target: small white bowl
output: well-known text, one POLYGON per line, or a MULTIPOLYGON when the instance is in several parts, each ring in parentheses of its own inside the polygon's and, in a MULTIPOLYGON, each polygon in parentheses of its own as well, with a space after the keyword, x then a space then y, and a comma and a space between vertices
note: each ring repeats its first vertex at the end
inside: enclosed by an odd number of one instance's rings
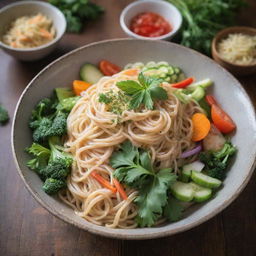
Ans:
POLYGON ((66 28, 66 20, 64 16, 61 11, 52 5, 48 3, 37 1, 20 1, 20 2, 8 5, 0 10, 0 18, 1 22, 0 31, 0 47, 4 50, 9 54, 18 59, 26 61, 31 61, 43 58, 51 52, 55 48, 65 32, 66 28), (2 38, 7 29, 10 25, 12 21, 22 16, 33 15, 37 14, 41 13, 45 15, 53 21, 53 25, 56 30, 56 35, 54 39, 48 43, 38 47, 28 48, 24 49, 18 48, 14 48, 7 45, 2 42, 2 38))
POLYGON ((128 5, 122 12, 120 16, 120 24, 122 28, 127 35, 138 39, 159 40, 169 40, 176 34, 180 27, 182 23, 182 17, 180 13, 177 8, 173 5, 164 1, 160 0, 140 0, 142 1, 137 1, 128 5), (168 21, 172 27, 172 31, 167 34, 157 37, 144 37, 132 32, 129 27, 132 19, 137 15, 144 12, 152 12, 156 13, 160 15, 168 21))

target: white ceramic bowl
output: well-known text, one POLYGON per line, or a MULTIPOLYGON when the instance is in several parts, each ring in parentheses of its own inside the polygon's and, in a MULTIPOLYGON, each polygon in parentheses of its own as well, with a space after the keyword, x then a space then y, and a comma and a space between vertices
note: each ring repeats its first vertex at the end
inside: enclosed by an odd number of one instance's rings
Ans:
POLYGON ((197 52, 179 45, 163 41, 155 41, 126 39, 105 41, 88 45, 75 50, 56 60, 41 71, 28 85, 21 96, 16 108, 12 130, 12 148, 18 171, 27 188, 38 202, 54 215, 71 224, 93 233, 105 236, 123 239, 146 239, 167 236, 190 229, 206 221, 227 207, 240 193, 249 181, 255 167, 256 147, 256 124, 254 107, 244 89, 233 76, 211 59, 197 52), (73 210, 56 197, 48 196, 42 189, 42 182, 35 172, 29 170, 26 163, 31 157, 23 150, 32 144, 32 135, 28 125, 31 111, 40 99, 51 96, 54 88, 72 85, 72 81, 78 78, 80 67, 86 62, 96 64, 103 59, 107 59, 123 68, 127 63, 157 61, 166 61, 175 66, 179 66, 188 76, 193 76, 198 80, 209 78, 214 81, 214 85, 210 89, 210 93, 216 96, 224 109, 231 115, 237 126, 237 130, 231 140, 237 146, 238 152, 232 164, 222 187, 213 198, 205 203, 195 204, 185 211, 184 218, 174 223, 166 223, 161 226, 148 228, 126 229, 113 229, 95 225, 76 215, 73 210))
POLYGON ((176 34, 180 27, 182 23, 182 17, 178 9, 173 5, 164 1, 160 0, 143 0, 137 1, 132 3, 125 7, 120 16, 120 24, 122 28, 127 35, 138 39, 157 40, 169 40, 176 34), (131 20, 137 15, 143 12, 153 12, 158 14, 165 18, 172 26, 172 31, 167 34, 157 37, 146 37, 138 35, 134 33, 129 29, 131 20))
POLYGON ((0 10, 0 19, 1 23, 0 30, 0 47, 4 50, 9 54, 18 59, 26 61, 31 61, 39 59, 44 57, 54 50, 60 40, 65 32, 66 28, 66 20, 64 16, 61 11, 49 3, 37 1, 19 1, 19 2, 11 4, 5 7, 0 10), (41 46, 27 49, 14 48, 4 44, 1 40, 8 27, 10 26, 11 22, 18 18, 18 17, 37 14, 42 13, 51 19, 56 30, 56 35, 54 39, 50 42, 41 46))

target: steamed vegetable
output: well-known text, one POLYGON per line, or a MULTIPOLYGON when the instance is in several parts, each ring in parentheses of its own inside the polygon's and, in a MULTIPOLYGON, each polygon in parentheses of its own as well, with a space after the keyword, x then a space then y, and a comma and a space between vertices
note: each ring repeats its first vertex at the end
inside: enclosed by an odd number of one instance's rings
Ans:
POLYGON ((0 124, 3 125, 8 122, 9 118, 9 116, 7 110, 2 106, 4 105, 0 104, 0 124))
POLYGON ((135 201, 138 207, 138 215, 136 219, 139 225, 143 227, 147 226, 151 226, 163 215, 163 210, 167 203, 168 193, 169 186, 176 180, 176 176, 172 173, 171 169, 163 169, 157 172, 153 168, 148 152, 140 150, 127 141, 121 145, 120 150, 114 153, 111 158, 110 163, 115 170, 114 175, 118 181, 126 185, 127 186, 138 190, 138 195, 135 201))
POLYGON ((201 113, 197 113, 193 115, 191 119, 192 119, 193 127, 192 141, 199 141, 205 138, 206 137, 210 130, 210 122, 206 116, 206 115, 201 113))
POLYGON ((222 180, 224 179, 226 175, 225 171, 228 165, 231 158, 235 153, 236 149, 230 142, 226 142, 222 148, 222 149, 216 152, 211 151, 201 152, 199 156, 200 160, 205 164, 204 172, 208 175, 214 178, 216 178, 222 180))
POLYGON ((47 178, 49 179, 46 179, 44 183, 42 189, 43 187, 43 189, 47 194, 52 195, 56 194, 59 190, 65 187, 66 187, 66 182, 61 180, 51 178, 47 178))

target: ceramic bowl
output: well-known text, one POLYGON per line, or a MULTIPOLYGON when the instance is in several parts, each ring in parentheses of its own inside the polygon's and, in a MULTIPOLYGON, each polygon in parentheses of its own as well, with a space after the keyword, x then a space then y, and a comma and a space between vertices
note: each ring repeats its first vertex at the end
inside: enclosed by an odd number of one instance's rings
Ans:
POLYGON ((212 60, 192 50, 179 45, 163 41, 155 41, 128 39, 118 39, 94 43, 77 49, 56 60, 41 71, 28 85, 22 94, 16 108, 12 130, 12 146, 14 158, 17 165, 17 169, 27 188, 37 201, 50 212, 66 222, 92 233, 114 238, 127 239, 147 239, 167 236, 190 229, 208 220, 226 208, 241 192, 248 182, 253 172, 256 153, 256 124, 254 107, 245 91, 238 81, 228 72, 212 60), (112 229, 92 224, 76 215, 74 211, 57 198, 49 196, 41 190, 42 182, 38 176, 25 165, 31 157, 23 150, 32 144, 31 131, 28 126, 29 119, 33 108, 40 99, 50 96, 55 88, 71 85, 73 80, 78 78, 80 66, 86 62, 96 64, 103 59, 109 60, 123 68, 127 63, 157 61, 166 61, 175 66, 181 67, 187 76, 194 76, 197 80, 209 78, 215 82, 210 91, 218 100, 223 108, 231 115, 237 126, 237 130, 231 141, 237 146, 238 152, 224 182, 224 186, 217 193, 215 197, 205 203, 192 206, 185 213, 184 218, 177 222, 164 224, 158 227, 130 229, 112 229))
POLYGON ((64 34, 66 29, 66 20, 64 16, 61 11, 49 3, 37 1, 19 1, 19 2, 11 4, 5 7, 0 10, 0 18, 1 22, 0 31, 0 47, 7 52, 7 53, 20 60, 31 61, 40 59, 44 57, 54 50, 60 40, 64 34), (22 16, 28 16, 37 14, 41 13, 45 15, 53 21, 53 25, 56 30, 56 35, 54 39, 48 43, 38 47, 30 48, 26 49, 14 48, 3 43, 1 40, 6 31, 10 25, 12 21, 22 16))
POLYGON ((130 4, 123 10, 120 16, 120 24, 124 32, 130 37, 147 40, 170 40, 178 31, 182 23, 182 17, 178 9, 173 5, 164 1, 158 0, 140 0, 142 1, 137 1, 130 4), (130 23, 132 19, 137 15, 144 12, 153 12, 158 14, 165 18, 172 26, 172 31, 167 34, 157 37, 146 37, 138 35, 130 30, 130 23))
POLYGON ((256 62, 255 64, 247 65, 243 65, 235 64, 231 62, 224 60, 220 54, 218 53, 217 46, 220 41, 226 38, 229 34, 238 33, 247 34, 252 36, 256 36, 256 28, 237 26, 239 27, 231 27, 221 30, 214 38, 212 42, 212 55, 215 61, 217 62, 233 74, 238 76, 249 75, 255 73, 256 73, 256 62))

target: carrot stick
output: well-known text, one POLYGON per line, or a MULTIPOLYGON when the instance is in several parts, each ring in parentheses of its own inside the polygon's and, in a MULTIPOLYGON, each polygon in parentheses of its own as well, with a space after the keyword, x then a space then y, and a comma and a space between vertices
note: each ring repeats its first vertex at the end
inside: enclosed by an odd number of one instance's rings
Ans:
POLYGON ((171 84, 172 87, 177 88, 184 88, 191 84, 194 80, 194 78, 192 77, 190 77, 186 79, 177 83, 171 84))
POLYGON ((94 171, 92 173, 91 171, 91 176, 94 178, 102 185, 113 192, 114 193, 118 192, 116 191, 118 190, 114 187, 105 179, 100 175, 94 171))
POLYGON ((81 92, 82 92, 88 89, 91 85, 92 84, 79 80, 74 80, 73 83, 73 90, 76 95, 80 96, 81 92))
POLYGON ((46 38, 51 39, 52 37, 52 35, 45 29, 41 28, 40 31, 41 35, 46 38))
POLYGON ((199 141, 205 138, 209 132, 210 130, 210 122, 206 116, 205 114, 201 113, 197 113, 192 116, 193 129, 192 140, 193 141, 199 141))
POLYGON ((119 182, 118 180, 114 178, 113 181, 116 188, 119 193, 124 200, 127 200, 128 198, 126 193, 123 187, 119 182))

